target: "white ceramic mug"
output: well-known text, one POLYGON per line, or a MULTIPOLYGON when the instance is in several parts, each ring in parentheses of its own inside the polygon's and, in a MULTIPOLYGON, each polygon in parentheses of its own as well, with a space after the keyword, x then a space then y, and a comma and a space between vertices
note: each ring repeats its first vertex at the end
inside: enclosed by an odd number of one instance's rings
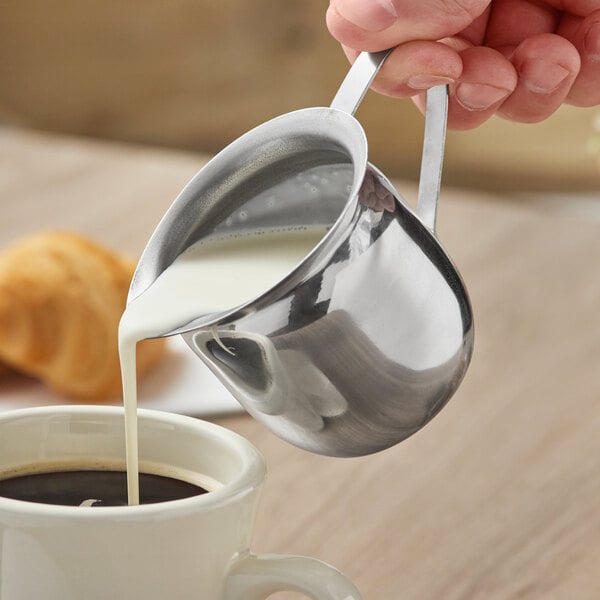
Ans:
MULTIPOLYGON (((334 568, 312 558, 280 555, 252 555, 249 550, 250 536, 265 468, 261 455, 247 440, 223 428, 196 419, 154 411, 139 410, 139 450, 141 471, 186 479, 209 489, 208 494, 163 503, 120 507, 60 506, 0 498, 0 600, 106 600, 113 597, 140 600, 261 600, 280 590, 295 590, 317 600, 361 600, 357 589, 334 568)), ((18 410, 0 414, 0 477, 18 473, 75 468, 124 468, 124 412, 118 407, 66 406, 18 410)))

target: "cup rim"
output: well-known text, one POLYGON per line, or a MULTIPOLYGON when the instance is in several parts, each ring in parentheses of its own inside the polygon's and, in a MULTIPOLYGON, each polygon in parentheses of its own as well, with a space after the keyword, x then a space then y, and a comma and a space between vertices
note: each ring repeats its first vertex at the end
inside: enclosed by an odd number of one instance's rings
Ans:
MULTIPOLYGON (((221 426, 193 417, 156 410, 138 408, 138 428, 145 421, 155 421, 176 426, 191 427, 204 436, 216 437, 240 456, 242 465, 238 474, 233 479, 217 489, 201 495, 157 503, 129 506, 88 507, 57 505, 0 497, 0 513, 7 513, 32 517, 55 518, 67 518, 71 520, 95 521, 110 520, 136 521, 159 517, 169 517, 178 518, 190 513, 201 511, 228 504, 251 493, 262 484, 266 471, 265 463, 261 454, 248 440, 236 433, 221 426)), ((0 414, 0 429, 3 422, 36 416, 42 418, 63 414, 112 416, 125 414, 123 407, 99 405, 55 405, 11 410, 0 414)))

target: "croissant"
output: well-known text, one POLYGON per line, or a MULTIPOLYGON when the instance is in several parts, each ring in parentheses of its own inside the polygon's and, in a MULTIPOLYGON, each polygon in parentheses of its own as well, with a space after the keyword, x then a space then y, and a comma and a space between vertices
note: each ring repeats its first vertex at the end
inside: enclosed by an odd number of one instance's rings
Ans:
MULTIPOLYGON (((77 235, 63 232, 45 232, 29 238, 0 253, 0 362, 19 371, 38 378, 65 395, 81 400, 113 399, 120 395, 121 381, 118 353, 118 324, 125 306, 129 285, 135 266, 133 262, 77 235)), ((138 374, 147 371, 164 353, 163 340, 149 340, 138 344, 138 374)))
POLYGON ((12 371, 7 365, 0 363, 0 381, 8 377, 12 374, 12 371))

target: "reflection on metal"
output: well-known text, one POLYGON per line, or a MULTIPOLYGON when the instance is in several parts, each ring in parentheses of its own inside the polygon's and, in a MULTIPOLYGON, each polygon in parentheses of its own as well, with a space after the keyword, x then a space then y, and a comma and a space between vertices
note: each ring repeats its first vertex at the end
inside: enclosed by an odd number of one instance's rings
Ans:
POLYGON ((218 321, 219 339, 232 353, 226 353, 206 328, 184 334, 186 340, 250 414, 286 440, 312 451, 339 456, 355 456, 378 451, 401 441, 425 425, 446 403, 463 377, 470 358, 473 332, 471 311, 462 282, 440 245, 406 206, 379 172, 370 167, 360 192, 350 227, 319 250, 329 258, 314 269, 294 273, 286 294, 272 289, 263 309, 251 307, 218 321), (373 196, 381 199, 381 205, 374 208, 373 196))
MULTIPOLYGON (((428 101, 442 103, 428 108, 427 115, 434 115, 423 153, 429 167, 421 174, 422 193, 416 214, 379 170, 368 163, 365 132, 351 115, 337 108, 311 108, 281 116, 246 134, 222 151, 189 183, 162 220, 143 253, 130 290, 130 300, 143 292, 182 251, 200 239, 322 225, 329 228, 325 236, 294 270, 255 300, 218 314, 205 314, 169 334, 181 333, 190 346, 248 411, 284 440, 311 451, 338 456, 356 456, 379 451, 401 441, 423 427, 448 401, 464 376, 471 357, 473 338, 472 314, 466 290, 454 266, 434 235, 447 107, 446 89, 430 92, 428 101)), ((385 58, 382 54, 371 66, 370 72, 385 58)))

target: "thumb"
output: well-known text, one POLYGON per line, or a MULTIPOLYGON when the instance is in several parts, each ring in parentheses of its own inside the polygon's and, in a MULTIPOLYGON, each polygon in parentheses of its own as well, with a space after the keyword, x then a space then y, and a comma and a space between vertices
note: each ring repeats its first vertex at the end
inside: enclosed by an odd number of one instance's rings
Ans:
POLYGON ((358 50, 379 51, 411 40, 437 40, 454 35, 468 26, 485 11, 491 0, 331 0, 327 15, 327 24, 331 33, 340 43, 358 50))

